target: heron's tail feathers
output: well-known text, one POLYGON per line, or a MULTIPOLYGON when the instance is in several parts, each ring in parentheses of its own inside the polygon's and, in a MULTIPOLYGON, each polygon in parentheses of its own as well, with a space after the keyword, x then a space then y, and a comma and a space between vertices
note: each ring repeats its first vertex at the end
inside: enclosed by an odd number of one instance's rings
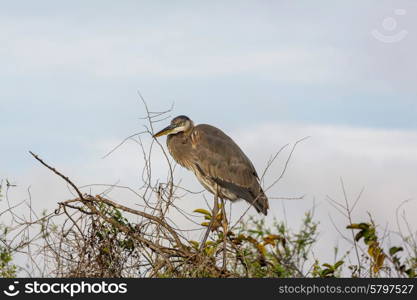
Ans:
POLYGON ((268 198, 267 197, 262 189, 260 189, 260 192, 256 198, 254 198, 254 199, 251 204, 252 204, 259 214, 260 212, 266 216, 269 208, 268 198))
MULTIPOLYGON (((230 182, 225 181, 217 178, 213 179, 220 187, 225 189, 229 192, 233 193, 236 197, 240 199, 244 199, 252 205, 257 211, 259 213, 266 215, 269 208, 268 199, 261 187, 257 184, 253 187, 247 188, 249 187, 243 187, 230 182)), ((235 200, 237 199, 229 198, 226 196, 227 199, 231 199, 235 200)))

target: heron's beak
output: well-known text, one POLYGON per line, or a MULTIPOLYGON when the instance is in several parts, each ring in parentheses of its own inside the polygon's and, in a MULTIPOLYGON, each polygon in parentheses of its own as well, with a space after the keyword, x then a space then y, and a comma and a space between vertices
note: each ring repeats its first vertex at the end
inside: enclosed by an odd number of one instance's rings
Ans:
POLYGON ((170 125, 168 126, 157 133, 152 137, 156 138, 162 136, 167 135, 174 131, 174 130, 176 127, 172 125, 170 125))

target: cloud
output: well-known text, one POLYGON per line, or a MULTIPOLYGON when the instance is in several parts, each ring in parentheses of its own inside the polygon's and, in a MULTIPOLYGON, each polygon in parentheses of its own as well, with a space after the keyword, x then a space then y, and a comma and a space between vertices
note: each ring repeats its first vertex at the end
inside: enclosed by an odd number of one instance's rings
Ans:
MULTIPOLYGON (((246 76, 281 83, 299 83, 304 85, 325 84, 377 91, 383 89, 390 90, 398 88, 414 92, 414 86, 410 80, 416 73, 414 54, 417 43, 411 38, 390 47, 371 38, 369 31, 383 19, 385 11, 377 11, 367 8, 359 11, 358 24, 343 23, 356 9, 346 6, 342 8, 331 6, 321 14, 315 10, 311 16, 297 5, 243 5, 237 13, 234 6, 216 4, 211 5, 194 5, 181 9, 176 9, 170 14, 163 10, 157 13, 159 7, 139 5, 136 9, 131 8, 124 21, 113 17, 104 11, 94 22, 90 20, 91 8, 87 8, 75 17, 68 12, 60 11, 55 12, 63 19, 57 19, 55 15, 43 14, 34 16, 20 15, 4 16, 0 22, 0 40, 4 46, 0 50, 3 72, 24 74, 28 76, 49 73, 57 74, 68 73, 116 79, 136 78, 140 76, 162 79, 188 78, 209 80, 221 76, 246 76), (245 21, 251 19, 250 25, 245 21)), ((404 24, 411 32, 412 20, 404 24)))
POLYGON ((108 78, 121 78, 143 76, 165 78, 192 78, 199 77, 206 78, 233 75, 257 75, 269 80, 284 82, 299 82, 311 84, 315 83, 332 82, 337 79, 338 68, 343 64, 343 57, 334 49, 327 47, 317 47, 309 50, 298 47, 274 47, 274 49, 227 49, 227 43, 219 44, 213 36, 211 42, 205 42, 189 40, 189 37, 175 31, 169 31, 160 37, 160 33, 146 33, 142 30, 132 30, 121 34, 117 34, 99 32, 91 36, 67 36, 63 37, 58 35, 46 36, 40 32, 34 35, 28 36, 21 33, 7 40, 7 47, 1 50, 6 70, 12 73, 22 73, 26 75, 49 72, 72 73, 79 73, 108 78))
MULTIPOLYGON (((387 207, 386 213, 392 213, 392 207, 398 205, 399 201, 409 198, 417 197, 417 189, 412 182, 417 174, 417 132, 413 131, 392 130, 328 126, 283 124, 266 124, 259 127, 237 133, 236 138, 245 148, 247 153, 254 153, 253 159, 261 166, 273 151, 286 143, 290 143, 305 136, 310 136, 310 138, 298 146, 285 181, 279 187, 293 193, 303 193, 323 199, 326 194, 335 194, 340 190, 338 183, 340 177, 344 178, 348 186, 355 191, 365 187, 370 195, 379 195, 368 201, 378 201, 379 205, 373 202, 373 206, 378 209, 387 207), (261 149, 257 145, 262 145, 261 149)), ((274 170, 277 174, 285 160, 281 160, 274 170)))

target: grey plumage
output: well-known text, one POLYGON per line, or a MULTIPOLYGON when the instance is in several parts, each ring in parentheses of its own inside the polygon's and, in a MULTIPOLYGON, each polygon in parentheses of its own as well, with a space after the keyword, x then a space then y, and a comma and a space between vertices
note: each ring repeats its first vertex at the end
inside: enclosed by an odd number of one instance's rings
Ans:
POLYGON ((171 125, 156 134, 155 137, 168 134, 167 145, 171 155, 182 166, 194 172, 201 184, 210 192, 217 195, 221 198, 235 201, 239 199, 243 199, 250 203, 260 213, 266 215, 269 207, 267 198, 260 185, 258 175, 252 163, 236 143, 232 139, 219 129, 210 125, 202 124, 195 126, 191 120, 185 116, 179 116, 172 120, 171 125))

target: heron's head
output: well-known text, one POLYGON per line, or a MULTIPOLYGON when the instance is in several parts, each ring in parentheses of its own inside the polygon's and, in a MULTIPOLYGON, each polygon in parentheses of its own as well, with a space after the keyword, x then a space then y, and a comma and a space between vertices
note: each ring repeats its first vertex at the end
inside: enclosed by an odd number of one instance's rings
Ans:
POLYGON ((181 116, 176 117, 172 120, 170 125, 160 131, 154 135, 155 138, 158 137, 165 135, 177 134, 177 133, 190 131, 193 127, 194 125, 192 121, 186 116, 181 115, 181 116))

